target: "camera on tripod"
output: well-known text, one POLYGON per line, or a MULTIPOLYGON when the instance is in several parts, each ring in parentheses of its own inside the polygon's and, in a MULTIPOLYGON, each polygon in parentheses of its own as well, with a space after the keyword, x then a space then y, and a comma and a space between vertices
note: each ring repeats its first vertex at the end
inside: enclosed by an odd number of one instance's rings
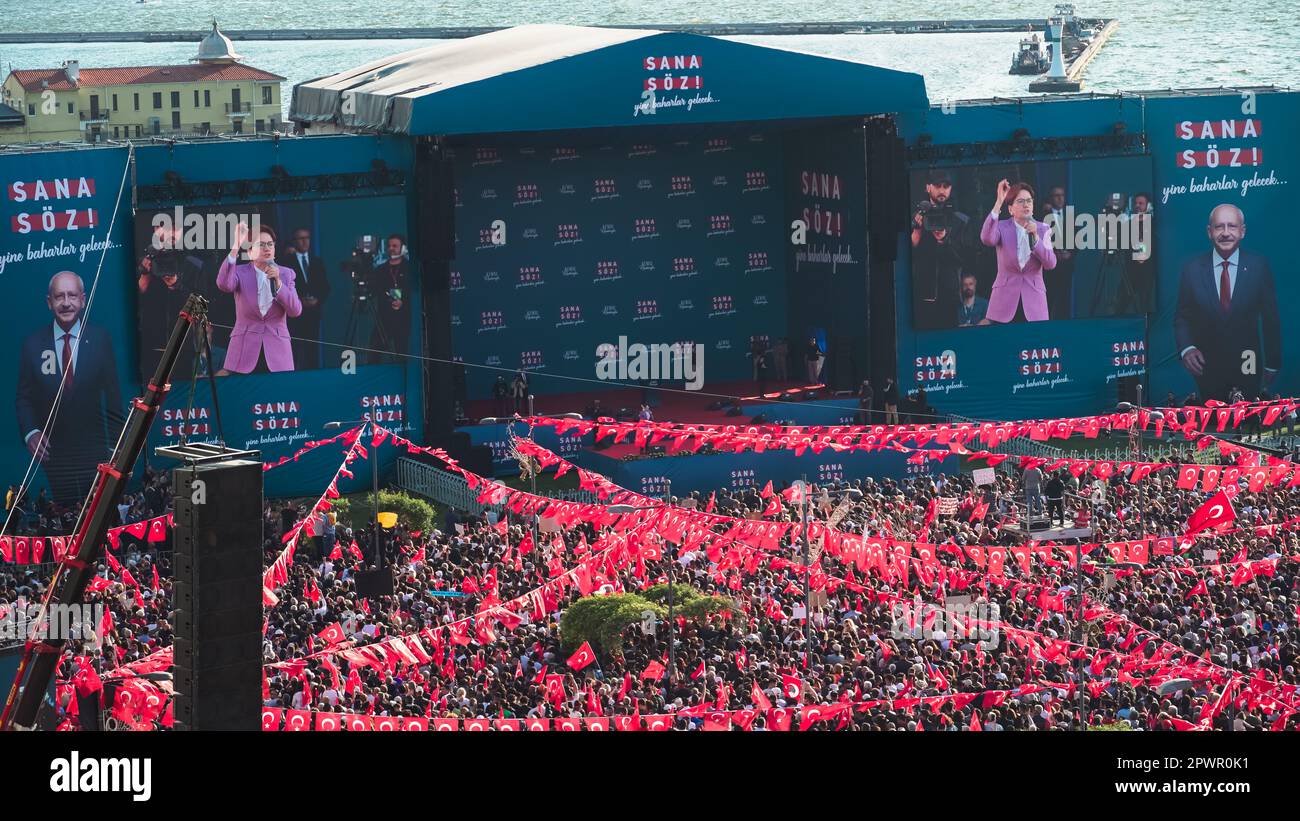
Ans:
POLYGON ((922 219, 922 229, 926 232, 951 230, 955 222, 955 209, 951 203, 945 202, 935 203, 927 199, 917 203, 914 211, 920 214, 922 219))
POLYGON ((365 302, 369 296, 368 279, 374 267, 374 256, 376 247, 376 237, 372 235, 362 235, 357 238, 350 255, 340 263, 341 270, 348 275, 352 285, 353 293, 353 299, 358 302, 365 302))

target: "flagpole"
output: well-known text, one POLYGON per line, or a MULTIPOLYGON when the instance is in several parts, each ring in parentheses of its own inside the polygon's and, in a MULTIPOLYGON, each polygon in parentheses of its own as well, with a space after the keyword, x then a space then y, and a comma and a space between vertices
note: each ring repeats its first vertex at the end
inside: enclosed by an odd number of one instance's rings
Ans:
MULTIPOLYGON (((675 573, 676 555, 669 560, 668 571, 668 594, 669 648, 668 680, 670 687, 675 679, 676 636, 675 609, 675 573)), ((664 500, 666 505, 671 505, 671 480, 665 477, 665 496, 664 500)), ((676 551, 675 543, 673 549, 674 555, 676 551)))
POLYGON ((808 669, 812 671, 813 637, 811 615, 811 572, 809 533, 809 506, 811 493, 807 481, 806 474, 802 474, 802 524, 803 558, 805 581, 804 589, 805 597, 805 617, 806 651, 808 655, 808 669))

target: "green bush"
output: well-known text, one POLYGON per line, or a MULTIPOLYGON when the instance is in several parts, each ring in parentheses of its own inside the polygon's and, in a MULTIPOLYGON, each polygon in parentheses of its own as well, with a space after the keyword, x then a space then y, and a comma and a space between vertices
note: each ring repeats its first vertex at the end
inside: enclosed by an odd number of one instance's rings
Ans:
MULTIPOLYGON (((433 529, 434 509, 426 500, 397 491, 379 490, 379 510, 397 513, 398 517, 397 528, 403 531, 418 531, 426 533, 433 529)), ((355 529, 367 526, 372 520, 374 513, 370 493, 332 500, 332 510, 337 513, 339 522, 355 529)))
POLYGON ((575 649, 581 646, 584 641, 590 642, 593 647, 608 653, 620 653, 623 646, 623 634, 626 629, 641 622, 643 611, 653 611, 659 619, 666 617, 666 609, 635 593, 624 593, 604 596, 587 596, 571 604, 564 612, 561 618, 560 629, 561 641, 566 648, 575 649))
POLYGON ((1132 731, 1132 727, 1126 722, 1114 722, 1116 723, 1105 724, 1087 727, 1087 731, 1132 731))
MULTIPOLYGON (((704 595, 692 587, 677 583, 674 587, 674 612, 677 616, 696 622, 705 621, 709 616, 723 612, 735 613, 739 611, 739 605, 732 598, 716 595, 704 595)), ((668 584, 658 584, 643 592, 645 598, 667 607, 668 584)))

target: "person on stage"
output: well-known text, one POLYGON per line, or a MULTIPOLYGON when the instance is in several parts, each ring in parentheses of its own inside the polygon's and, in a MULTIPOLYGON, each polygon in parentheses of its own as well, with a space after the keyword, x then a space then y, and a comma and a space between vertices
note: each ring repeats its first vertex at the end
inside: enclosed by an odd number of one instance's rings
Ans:
POLYGON ((1273 272, 1268 258, 1239 247, 1247 232, 1243 213, 1238 206, 1226 203, 1213 208, 1206 231, 1213 248, 1187 261, 1182 269, 1174 325, 1175 340, 1183 366, 1196 382, 1200 398, 1224 400, 1233 386, 1241 387, 1250 398, 1271 387, 1282 365, 1281 322, 1273 272))
POLYGON ((986 218, 980 236, 983 244, 996 249, 998 273, 992 288, 986 318, 994 323, 1008 323, 1021 316, 1030 322, 1050 319, 1044 272, 1056 268, 1057 260, 1050 241, 1050 226, 1034 220, 1034 194, 1029 185, 1022 182, 1013 185, 1004 178, 998 183, 996 205, 986 218), (1004 205, 1011 216, 1007 220, 999 218, 1004 205))
POLYGON ((275 263, 276 235, 270 226, 262 224, 256 240, 248 250, 250 262, 238 265, 239 250, 249 238, 250 229, 242 222, 236 228, 234 245, 229 256, 222 263, 216 280, 219 290, 235 295, 236 321, 231 334, 224 369, 233 373, 247 374, 255 370, 277 372, 294 370, 293 352, 286 319, 300 316, 303 309, 294 286, 294 272, 275 263))

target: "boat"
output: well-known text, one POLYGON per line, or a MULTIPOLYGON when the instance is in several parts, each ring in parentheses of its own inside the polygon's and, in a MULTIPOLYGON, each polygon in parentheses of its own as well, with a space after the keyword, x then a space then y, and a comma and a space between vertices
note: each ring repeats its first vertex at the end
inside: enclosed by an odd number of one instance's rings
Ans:
POLYGON ((1038 75, 1047 71, 1050 66, 1050 53, 1047 45, 1039 33, 1020 39, 1018 51, 1013 57, 1009 73, 1021 75, 1038 75))
POLYGON ((1053 13, 1043 31, 1021 39, 1016 53, 1013 57, 1009 74, 1042 75, 1050 69, 1053 49, 1056 45, 1048 39, 1047 33, 1053 25, 1061 32, 1061 43, 1063 63, 1067 68, 1094 40, 1103 31, 1106 21, 1101 19, 1081 19, 1076 15, 1075 6, 1069 3, 1055 4, 1053 13))

